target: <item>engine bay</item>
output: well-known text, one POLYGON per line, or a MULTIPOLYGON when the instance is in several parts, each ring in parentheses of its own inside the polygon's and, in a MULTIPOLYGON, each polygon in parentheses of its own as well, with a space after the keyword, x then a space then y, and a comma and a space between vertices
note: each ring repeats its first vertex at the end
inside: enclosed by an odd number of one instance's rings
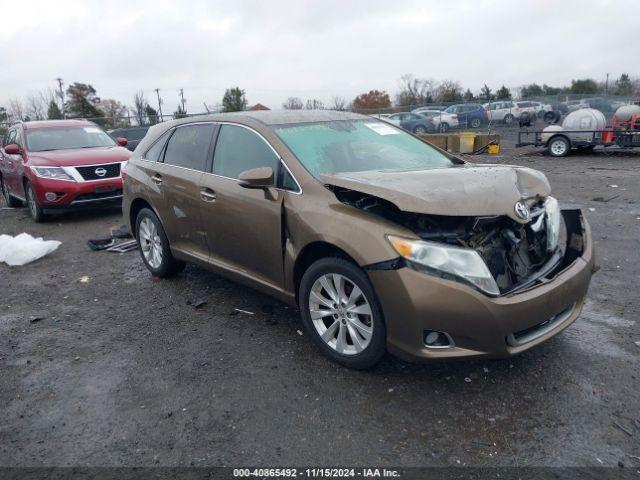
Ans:
POLYGON ((543 219, 545 214, 544 203, 541 199, 530 205, 531 221, 526 224, 519 223, 505 216, 479 217, 434 215, 406 212, 399 209, 391 202, 365 193, 333 186, 332 191, 341 202, 382 217, 407 228, 417 234, 421 239, 473 249, 479 253, 489 269, 502 293, 507 293, 527 283, 539 274, 552 270, 563 256, 559 248, 549 249, 546 228, 543 219))

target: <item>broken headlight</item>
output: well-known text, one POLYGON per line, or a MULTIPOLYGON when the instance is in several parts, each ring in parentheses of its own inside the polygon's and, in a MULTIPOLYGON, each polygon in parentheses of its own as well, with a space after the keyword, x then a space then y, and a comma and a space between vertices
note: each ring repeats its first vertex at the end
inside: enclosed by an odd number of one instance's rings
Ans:
POLYGON ((478 252, 471 249, 444 245, 437 243, 419 240, 414 240, 388 235, 388 240, 399 255, 411 262, 435 271, 447 274, 476 287, 487 294, 496 296, 501 293, 490 271, 478 252))
POLYGON ((45 166, 47 167, 32 167, 32 168, 37 176, 44 178, 63 180, 75 181, 63 168, 59 167, 45 166))
POLYGON ((545 211, 546 232, 547 244, 547 250, 551 252, 555 251, 558 245, 561 222, 561 212, 557 200, 552 197, 548 197, 545 201, 544 205, 545 211))

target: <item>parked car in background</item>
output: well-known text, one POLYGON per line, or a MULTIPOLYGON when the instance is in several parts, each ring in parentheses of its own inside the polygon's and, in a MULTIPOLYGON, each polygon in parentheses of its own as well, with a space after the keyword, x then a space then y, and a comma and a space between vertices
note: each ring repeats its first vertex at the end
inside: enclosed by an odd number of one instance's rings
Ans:
POLYGON ((409 112, 400 112, 389 116, 385 120, 398 126, 408 131, 418 134, 423 134, 435 128, 432 123, 430 124, 427 117, 409 112))
POLYGON ((307 337, 329 358, 351 368, 366 368, 375 365, 387 350, 406 360, 514 356, 551 338, 572 324, 581 312, 594 267, 593 244, 587 221, 578 209, 561 210, 543 173, 528 168, 466 163, 381 120, 349 112, 317 111, 259 111, 212 115, 166 122, 153 127, 131 157, 124 182, 123 215, 138 243, 142 261, 154 277, 177 275, 187 262, 198 264, 299 307, 307 337))
POLYGON ((459 124, 458 117, 456 114, 452 114, 439 110, 433 110, 427 107, 422 107, 412 111, 412 113, 426 117, 430 125, 429 130, 432 130, 443 133, 448 131, 452 128, 457 128, 459 124))
POLYGON ((488 122, 487 110, 480 104, 466 103, 468 104, 458 104, 447 107, 443 112, 457 115, 460 126, 467 127, 478 128, 483 124, 488 122))
POLYGON ((508 125, 520 117, 520 108, 512 101, 497 101, 484 104, 483 106, 487 112, 488 119, 493 122, 502 122, 508 125))
POLYGON ((142 127, 132 127, 109 130, 108 132, 111 137, 117 140, 117 138, 127 138, 127 148, 132 151, 136 148, 139 143, 145 136, 149 128, 147 125, 142 127))
POLYGON ((565 113, 569 113, 573 111, 577 110, 581 108, 586 108, 585 104, 580 100, 569 100, 561 103, 566 106, 567 112, 565 113))
POLYGON ((598 110, 604 113, 612 113, 625 104, 625 102, 618 101, 614 101, 600 97, 593 97, 581 101, 582 108, 590 108, 598 110))
POLYGON ((527 101, 519 101, 515 102, 516 107, 520 110, 520 120, 523 117, 529 117, 532 119, 539 118, 543 117, 546 111, 552 111, 553 109, 551 105, 547 105, 540 102, 534 101, 527 101))
POLYGON ((43 221, 47 214, 86 207, 109 206, 120 206, 122 198, 122 168, 132 154, 124 147, 128 140, 121 138, 115 141, 95 123, 84 120, 54 120, 18 123, 10 128, 0 153, 0 180, 2 192, 9 207, 17 207, 26 202, 31 216, 37 222, 43 221))

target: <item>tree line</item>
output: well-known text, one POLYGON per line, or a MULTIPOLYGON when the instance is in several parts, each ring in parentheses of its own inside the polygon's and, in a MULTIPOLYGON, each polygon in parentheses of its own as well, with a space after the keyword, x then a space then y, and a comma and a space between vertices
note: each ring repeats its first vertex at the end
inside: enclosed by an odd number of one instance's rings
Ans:
MULTIPOLYGON (((568 95, 584 95, 607 94, 625 96, 640 96, 640 79, 632 79, 626 72, 609 84, 589 78, 572 80, 570 85, 559 87, 533 83, 512 90, 502 85, 494 91, 486 83, 477 93, 462 87, 459 81, 451 80, 437 81, 427 78, 420 78, 410 74, 403 75, 398 82, 398 90, 393 97, 387 91, 374 89, 363 93, 350 100, 335 95, 328 104, 316 98, 304 99, 293 96, 283 101, 282 108, 292 110, 306 109, 311 110, 322 109, 366 111, 388 109, 394 107, 401 109, 410 107, 437 103, 446 104, 462 102, 487 102, 497 100, 509 100, 515 97, 524 99, 568 95)), ((64 93, 50 89, 30 94, 23 100, 11 99, 6 106, 0 106, 0 125, 21 121, 70 118, 89 118, 106 128, 115 128, 130 125, 132 117, 137 125, 152 125, 163 120, 158 110, 152 106, 142 91, 134 93, 132 105, 128 106, 114 99, 103 99, 98 96, 95 88, 90 84, 75 82, 68 86, 64 93)), ((246 91, 236 86, 226 90, 220 103, 211 108, 204 104, 208 112, 229 112, 247 110, 246 91)), ((170 117, 181 118, 188 115, 183 100, 170 117)))

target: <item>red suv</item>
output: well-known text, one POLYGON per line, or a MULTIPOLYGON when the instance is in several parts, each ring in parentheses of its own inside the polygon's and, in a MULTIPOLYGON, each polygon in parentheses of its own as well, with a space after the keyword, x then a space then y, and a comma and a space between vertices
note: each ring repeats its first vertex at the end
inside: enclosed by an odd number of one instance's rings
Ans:
POLYGON ((48 213, 59 212, 85 207, 102 206, 120 206, 122 197, 122 169, 132 153, 125 148, 126 138, 115 141, 96 124, 87 120, 26 121, 12 126, 7 133, 0 152, 0 181, 7 204, 16 208, 26 201, 31 215, 36 222, 43 221, 48 213))

